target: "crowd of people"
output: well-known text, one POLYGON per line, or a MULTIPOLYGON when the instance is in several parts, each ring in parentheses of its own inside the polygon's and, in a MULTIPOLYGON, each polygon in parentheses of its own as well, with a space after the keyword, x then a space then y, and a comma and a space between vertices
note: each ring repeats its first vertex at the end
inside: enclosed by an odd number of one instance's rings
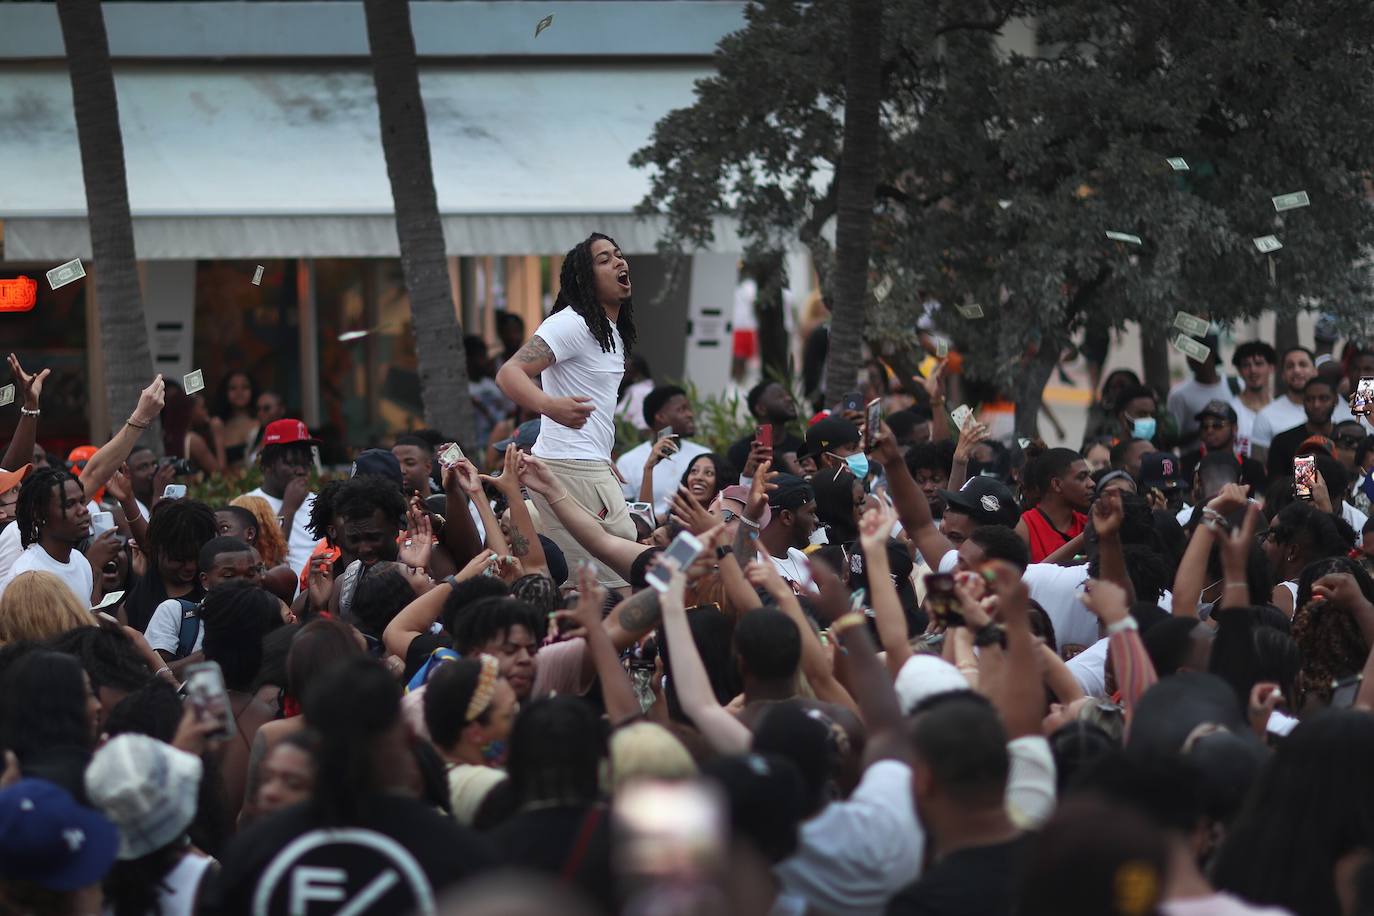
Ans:
POLYGON ((533 332, 504 321, 500 354, 469 344, 468 365, 481 415, 471 444, 427 430, 359 451, 347 475, 316 477, 318 437, 241 372, 227 376, 214 408, 155 377, 111 440, 64 464, 39 450, 44 370, 9 359, 21 414, 0 469, 0 914, 775 913, 1363 916, 1374 912, 1374 796, 1361 773, 1374 758, 1374 524, 1367 520, 1374 438, 1348 401, 1374 356, 1236 346, 1234 386, 1219 370, 1218 343, 1166 397, 1124 371, 1106 377, 1081 450, 999 435, 994 416, 961 410, 942 363, 906 387, 873 373, 867 386, 805 419, 784 383, 765 380, 747 393, 750 430, 721 452, 699 442, 689 392, 653 382, 636 346, 630 265, 611 238, 594 233, 565 257, 555 309, 533 332), (220 476, 252 465, 261 481, 220 506, 179 495, 177 459, 220 476), (644 442, 617 454, 614 417, 635 410, 644 442), (161 422, 161 457, 142 437, 161 422))

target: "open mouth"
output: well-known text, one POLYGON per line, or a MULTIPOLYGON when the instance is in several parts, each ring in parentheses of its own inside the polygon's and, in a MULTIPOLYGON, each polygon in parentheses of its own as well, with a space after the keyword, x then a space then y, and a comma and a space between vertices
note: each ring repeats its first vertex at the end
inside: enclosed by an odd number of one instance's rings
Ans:
POLYGON ((630 283, 628 270, 623 270, 617 274, 617 282, 623 289, 629 289, 631 284, 630 283))

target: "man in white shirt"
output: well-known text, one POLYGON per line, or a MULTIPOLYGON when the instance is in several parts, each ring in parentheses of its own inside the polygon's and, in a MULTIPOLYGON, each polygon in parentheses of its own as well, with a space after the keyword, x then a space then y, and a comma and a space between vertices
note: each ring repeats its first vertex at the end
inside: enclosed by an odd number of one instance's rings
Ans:
POLYGON ((624 479, 623 491, 627 500, 652 502, 657 519, 666 519, 670 513, 669 497, 675 494, 693 460, 700 455, 708 453, 709 449, 689 439, 696 431, 693 411, 685 391, 677 385, 656 386, 644 400, 643 413, 650 432, 650 439, 624 453, 617 463, 617 468, 624 479), (644 475, 652 469, 652 491, 650 500, 642 500, 644 475))
MULTIPOLYGON (((636 341, 628 263, 613 239, 595 232, 567 253, 560 276, 560 290, 551 314, 497 374, 497 383, 506 395, 521 406, 544 417, 533 453, 560 479, 570 497, 593 515, 607 532, 633 541, 636 533, 611 456, 615 436, 614 419, 618 391, 628 351, 636 341)), ((570 569, 591 557, 565 529, 542 495, 533 495, 549 537, 562 549, 570 569)), ((621 589, 629 583, 602 567, 601 585, 621 589)))
POLYGON ((1197 440, 1199 423, 1195 415, 1213 400, 1230 401, 1231 393, 1224 376, 1218 374, 1219 355, 1217 335, 1209 334, 1200 341, 1210 350, 1206 360, 1200 362, 1190 358, 1186 361, 1193 377, 1179 383, 1170 390, 1165 407, 1177 424, 1181 435, 1180 446, 1190 446, 1197 440))
MULTIPOLYGON (((1318 374, 1311 351, 1304 347, 1293 347, 1284 352, 1281 359, 1281 372, 1286 391, 1284 396, 1276 398, 1261 410, 1256 417, 1251 435, 1251 456, 1262 462, 1267 462, 1269 450, 1275 435, 1306 423, 1307 417, 1304 407, 1304 390, 1308 382, 1318 374)), ((1352 418, 1348 404, 1338 397, 1331 419, 1336 422, 1352 418)))
POLYGON ((1250 341, 1238 346, 1233 354, 1232 364, 1242 382, 1242 390, 1231 399, 1237 414, 1236 452, 1244 457, 1250 456, 1254 423, 1258 415, 1272 400, 1272 377, 1277 358, 1274 348, 1262 341, 1250 341))
MULTIPOLYGON (((0 586, 0 592, 15 577, 27 571, 42 571, 55 575, 69 587, 84 608, 93 604, 94 580, 91 563, 75 546, 90 533, 90 517, 80 482, 66 471, 46 469, 30 475, 21 490, 16 523, 23 551, 13 564, 8 578, 0 586)), ((101 566, 113 556, 119 546, 112 536, 107 535, 98 541, 101 566)))
POLYGON ((305 424, 297 419, 285 418, 271 422, 264 432, 259 460, 262 471, 262 486, 246 494, 263 498, 278 517, 288 541, 287 562, 298 577, 307 564, 316 542, 308 527, 315 496, 308 488, 308 473, 313 464, 312 447, 321 443, 311 436, 305 424))
POLYGON ((780 474, 774 481, 777 488, 768 495, 772 518, 760 533, 759 539, 779 573, 797 594, 814 593, 818 590, 812 577, 808 558, 803 551, 808 545, 812 534, 818 526, 814 491, 808 482, 794 475, 780 474))
POLYGON ((11 567, 22 551, 19 535, 19 529, 13 524, 21 483, 33 468, 32 464, 26 464, 14 471, 0 470, 0 583, 8 578, 11 567))
MULTIPOLYGON (((188 599, 172 598, 162 602, 155 608, 144 634, 148 643, 179 676, 182 667, 202 660, 201 647, 204 633, 199 617, 199 602, 188 599), (184 629, 189 645, 182 646, 184 629)), ((265 570, 257 551, 239 538, 219 536, 202 546, 198 559, 199 582, 204 591, 208 592, 224 582, 240 578, 259 585, 265 570)))

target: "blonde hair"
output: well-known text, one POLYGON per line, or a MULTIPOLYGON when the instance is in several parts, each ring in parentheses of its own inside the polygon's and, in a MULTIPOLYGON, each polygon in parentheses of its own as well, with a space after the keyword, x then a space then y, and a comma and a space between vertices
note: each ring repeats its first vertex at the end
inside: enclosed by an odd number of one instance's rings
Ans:
POLYGON ((269 568, 277 566, 285 561, 287 554, 287 544, 276 516, 268 502, 260 496, 242 495, 231 501, 229 505, 246 509, 251 512, 257 521, 258 534, 256 547, 263 562, 269 568))
POLYGON ((637 722, 613 732, 609 740, 612 791, 616 791, 633 780, 644 779, 682 780, 693 778, 697 772, 696 764, 684 745, 670 731, 658 724, 647 722, 637 722))
POLYGON ((0 597, 0 643, 9 643, 22 640, 45 640, 81 626, 93 625, 96 619, 75 595, 63 580, 50 573, 41 571, 28 571, 15 576, 0 597))

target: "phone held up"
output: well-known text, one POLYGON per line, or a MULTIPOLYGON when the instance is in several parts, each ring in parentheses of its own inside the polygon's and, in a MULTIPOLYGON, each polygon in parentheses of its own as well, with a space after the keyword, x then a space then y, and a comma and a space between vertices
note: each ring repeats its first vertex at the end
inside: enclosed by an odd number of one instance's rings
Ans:
POLYGON ((701 552, 703 547, 699 539, 690 532, 684 530, 678 534, 659 558, 658 563, 647 572, 646 577, 648 584, 661 593, 667 591, 672 574, 678 570, 686 570, 701 552))
POLYGON ((1299 456, 1294 458, 1294 496, 1299 499, 1312 500, 1316 479, 1315 458, 1311 456, 1299 456))
POLYGON ((219 739, 231 738, 237 733, 231 705, 220 667, 216 662, 204 662, 187 667, 183 688, 187 702, 191 705, 197 721, 213 721, 216 729, 207 736, 219 739))
POLYGON ((925 577, 927 596, 927 606, 930 614, 940 623, 946 627, 963 627, 965 623, 955 591, 955 579, 953 573, 932 573, 925 577))
POLYGON ((1368 416, 1374 408, 1374 377, 1364 377, 1358 380, 1356 389, 1350 398, 1350 407, 1352 414, 1358 417, 1368 416))
POLYGON ((871 449, 880 430, 883 417, 881 398, 875 398, 866 405, 865 412, 865 419, 863 433, 863 445, 865 452, 871 449))
POLYGON ((763 448, 771 450, 773 447, 773 428, 771 424, 763 424, 757 427, 756 432, 755 441, 763 448))

